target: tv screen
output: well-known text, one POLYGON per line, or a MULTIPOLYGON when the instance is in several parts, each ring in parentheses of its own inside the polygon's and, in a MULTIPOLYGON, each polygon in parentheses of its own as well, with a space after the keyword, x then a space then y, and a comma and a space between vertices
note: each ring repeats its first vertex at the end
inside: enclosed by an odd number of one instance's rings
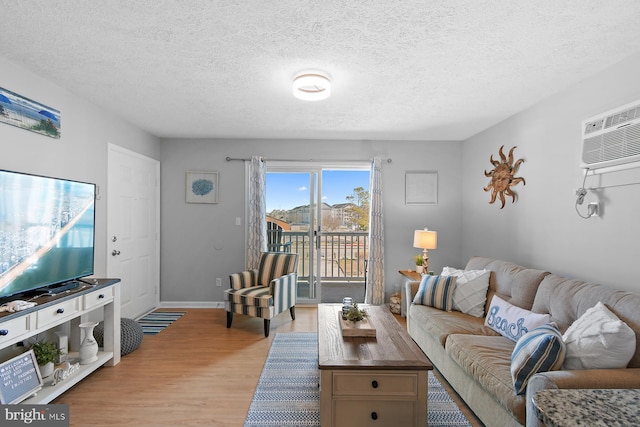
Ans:
POLYGON ((61 179, 0 170, 0 298, 26 293, 33 290, 74 280, 94 274, 95 188, 94 184, 61 179))

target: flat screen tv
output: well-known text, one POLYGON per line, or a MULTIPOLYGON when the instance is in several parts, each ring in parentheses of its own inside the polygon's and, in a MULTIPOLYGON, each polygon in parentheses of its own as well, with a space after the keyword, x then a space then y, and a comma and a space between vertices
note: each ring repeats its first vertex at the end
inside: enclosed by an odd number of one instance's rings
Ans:
POLYGON ((31 294, 38 290, 44 290, 94 274, 95 208, 95 184, 0 170, 0 301, 31 294))

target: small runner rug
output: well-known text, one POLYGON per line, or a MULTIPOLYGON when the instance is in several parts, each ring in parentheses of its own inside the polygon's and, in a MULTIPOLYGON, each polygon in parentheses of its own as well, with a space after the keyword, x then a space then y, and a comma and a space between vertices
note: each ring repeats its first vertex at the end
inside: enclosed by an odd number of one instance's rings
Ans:
MULTIPOLYGON (((245 427, 274 426, 319 426, 319 407, 317 333, 277 333, 271 346, 246 419, 245 427)), ((444 427, 455 426, 471 426, 439 381, 430 370, 428 377, 428 425, 444 427)))
POLYGON ((170 312, 154 311, 137 320, 137 321, 141 326, 145 335, 154 335, 159 333, 178 319, 187 312, 170 312))

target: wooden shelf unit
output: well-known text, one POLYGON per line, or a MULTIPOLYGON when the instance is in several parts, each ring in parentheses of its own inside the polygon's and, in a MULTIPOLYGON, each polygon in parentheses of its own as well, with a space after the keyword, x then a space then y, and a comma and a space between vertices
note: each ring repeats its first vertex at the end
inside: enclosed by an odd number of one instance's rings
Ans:
POLYGON ((100 349, 97 362, 86 365, 80 365, 80 370, 51 387, 52 378, 45 378, 45 385, 38 393, 22 402, 30 404, 47 404, 103 365, 114 366, 119 363, 121 351, 120 338, 120 279, 88 279, 89 283, 79 289, 54 296, 47 296, 34 299, 39 305, 16 313, 0 313, 0 351, 36 335, 56 328, 70 321, 69 352, 70 358, 76 357, 80 347, 80 333, 79 324, 88 320, 89 313, 103 309, 104 329, 104 347, 100 349))

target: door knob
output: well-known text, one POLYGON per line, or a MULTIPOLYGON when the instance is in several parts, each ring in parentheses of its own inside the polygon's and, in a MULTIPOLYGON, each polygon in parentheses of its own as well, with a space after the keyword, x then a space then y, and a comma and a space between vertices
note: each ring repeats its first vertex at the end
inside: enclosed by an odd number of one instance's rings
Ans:
POLYGON ((120 255, 120 251, 118 250, 113 250, 112 252, 112 256, 115 256, 120 255))

